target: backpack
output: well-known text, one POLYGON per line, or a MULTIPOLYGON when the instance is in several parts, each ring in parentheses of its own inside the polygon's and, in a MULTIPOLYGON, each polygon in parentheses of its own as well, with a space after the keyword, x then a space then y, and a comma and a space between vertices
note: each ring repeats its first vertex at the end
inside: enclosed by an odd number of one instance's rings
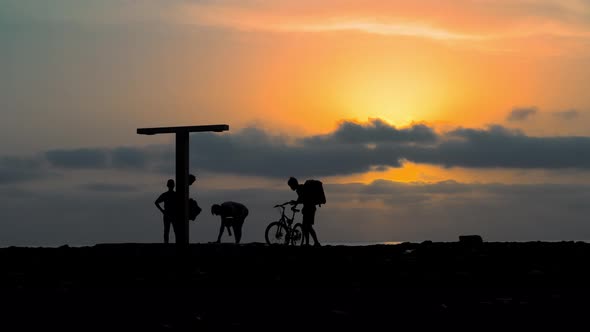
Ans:
POLYGON ((318 180, 307 180, 304 184, 304 189, 310 203, 321 206, 321 205, 326 203, 326 199, 324 191, 322 182, 318 180))
POLYGON ((189 220, 193 220, 194 221, 199 214, 200 214, 202 210, 194 199, 190 198, 189 201, 189 220))

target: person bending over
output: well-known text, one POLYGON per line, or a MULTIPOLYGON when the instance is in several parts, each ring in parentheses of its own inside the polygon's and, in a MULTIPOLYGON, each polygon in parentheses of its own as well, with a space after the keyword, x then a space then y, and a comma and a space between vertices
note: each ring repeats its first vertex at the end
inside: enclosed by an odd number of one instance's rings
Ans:
POLYGON ((246 206, 240 203, 229 201, 221 204, 214 204, 211 208, 211 212, 213 215, 217 215, 221 217, 221 223, 218 236, 217 243, 220 243, 225 228, 227 228, 229 236, 232 235, 229 227, 233 228, 235 239, 235 243, 239 244, 242 236, 242 227, 246 217, 247 217, 249 212, 246 206))

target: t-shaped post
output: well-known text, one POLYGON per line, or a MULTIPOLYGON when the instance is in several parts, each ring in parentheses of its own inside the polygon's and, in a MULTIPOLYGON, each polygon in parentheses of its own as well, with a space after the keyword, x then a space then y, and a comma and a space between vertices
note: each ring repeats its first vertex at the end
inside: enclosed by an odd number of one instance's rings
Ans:
POLYGON ((194 132, 221 132, 229 130, 229 125, 222 124, 222 125, 189 126, 173 127, 147 128, 141 128, 137 129, 137 134, 148 135, 165 134, 172 133, 176 134, 176 189, 178 200, 178 210, 176 218, 175 237, 177 245, 189 246, 189 226, 188 211, 189 187, 188 183, 189 167, 189 133, 194 132))

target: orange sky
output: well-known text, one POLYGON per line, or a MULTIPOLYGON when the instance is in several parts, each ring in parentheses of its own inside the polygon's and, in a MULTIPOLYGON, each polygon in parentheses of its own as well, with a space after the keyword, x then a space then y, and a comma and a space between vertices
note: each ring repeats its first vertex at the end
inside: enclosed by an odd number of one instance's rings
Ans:
POLYGON ((394 1, 356 1, 332 2, 286 1, 282 2, 262 1, 242 5, 230 1, 218 3, 181 6, 174 18, 183 24, 227 29, 240 45, 237 57, 229 60, 229 70, 237 87, 230 93, 248 110, 231 114, 245 121, 257 121, 283 128, 294 126, 300 130, 314 133, 331 130, 340 119, 383 118, 401 126, 412 121, 470 126, 501 122, 512 108, 537 106, 547 111, 589 108, 590 103, 583 90, 590 85, 589 64, 590 46, 589 6, 581 1, 458 1, 450 4, 437 1, 422 1, 416 4, 394 1))
MULTIPOLYGON (((59 0, 41 11, 39 6, 11 0, 4 18, 41 27, 32 37, 17 29, 6 68, 12 72, 12 85, 2 100, 6 109, 22 110, 5 122, 1 129, 9 133, 23 123, 38 134, 28 142, 39 149, 57 146, 99 146, 149 143, 133 131, 137 127, 208 123, 229 123, 233 132, 252 125, 275 133, 294 137, 330 132, 341 120, 381 118, 396 126, 406 126, 414 122, 424 122, 442 131, 455 127, 482 127, 493 122, 522 129, 530 135, 590 135, 590 99, 587 93, 590 80, 590 4, 583 0, 515 0, 401 1, 379 0, 335 1, 287 0, 283 1, 160 1, 124 2, 107 0, 87 6, 68 0, 59 0), (538 109, 538 114, 525 122, 506 122, 510 110, 521 107, 538 109), (581 115, 574 120, 558 120, 551 114, 573 110, 581 115), (45 118, 29 114, 51 114, 57 125, 48 129, 45 118)), ((403 179, 439 178, 442 172, 415 172, 408 169, 403 179)), ((158 143, 169 138, 157 138, 148 142, 158 143)))

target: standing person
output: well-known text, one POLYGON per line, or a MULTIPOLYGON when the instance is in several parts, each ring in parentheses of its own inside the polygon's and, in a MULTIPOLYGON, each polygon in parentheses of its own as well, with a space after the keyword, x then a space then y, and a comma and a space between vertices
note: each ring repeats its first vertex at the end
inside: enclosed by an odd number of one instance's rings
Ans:
POLYGON ((309 235, 311 234, 314 242, 314 246, 320 246, 316 233, 313 227, 315 219, 316 207, 316 203, 314 199, 314 193, 310 192, 310 189, 305 186, 300 184, 296 178, 290 177, 288 181, 288 184, 291 189, 296 192, 298 196, 297 200, 291 201, 296 207, 299 204, 303 204, 302 213, 303 219, 302 217, 303 244, 309 245, 309 235))
POLYGON ((175 217, 177 213, 177 196, 175 190, 174 192, 175 183, 173 179, 169 179, 167 182, 168 191, 165 192, 160 195, 155 202, 156 207, 161 211, 163 215, 164 231, 164 243, 169 243, 169 237, 170 227, 172 224, 175 228, 175 217), (164 202, 164 209, 159 205, 164 202))
POLYGON ((230 201, 219 204, 214 204, 211 208, 211 213, 214 215, 219 215, 221 218, 221 223, 218 236, 217 243, 221 243, 221 238, 225 228, 227 228, 230 236, 231 236, 230 226, 233 228, 235 237, 235 243, 239 245, 242 234, 242 227, 246 217, 247 217, 249 212, 246 206, 240 203, 230 201))

